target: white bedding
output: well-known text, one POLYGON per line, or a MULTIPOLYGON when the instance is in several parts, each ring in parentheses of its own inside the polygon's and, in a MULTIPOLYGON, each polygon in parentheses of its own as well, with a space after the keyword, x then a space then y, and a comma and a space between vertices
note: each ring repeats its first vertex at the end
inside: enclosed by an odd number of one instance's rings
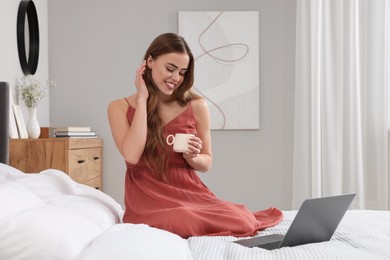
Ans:
MULTIPOLYGON (((347 212, 331 240, 327 242, 309 244, 293 247, 287 247, 271 251, 259 248, 247 248, 237 244, 229 242, 238 239, 231 237, 193 237, 188 239, 189 245, 194 259, 211 259, 215 260, 230 259, 270 259, 274 260, 278 259, 282 260, 289 259, 306 260, 335 259, 349 259, 354 260, 363 259, 367 260, 386 259, 390 259, 390 212, 385 211, 351 210, 347 212)), ((276 234, 285 234, 297 211, 284 212, 285 216, 284 220, 278 225, 261 232, 261 235, 276 234)))
POLYGON ((4 164, 0 164, 0 259, 13 260, 19 259, 32 260, 46 260, 62 259, 66 260, 109 259, 170 259, 192 259, 187 241, 174 234, 143 225, 124 224, 120 222, 123 211, 120 205, 102 192, 90 187, 76 183, 67 175, 60 171, 50 169, 37 174, 25 174, 4 164))
MULTIPOLYGON (((331 241, 269 251, 258 248, 247 248, 231 242, 238 238, 230 237, 193 237, 186 240, 174 234, 144 225, 125 224, 120 222, 123 211, 122 207, 110 197, 99 191, 87 186, 75 183, 63 172, 50 169, 37 174, 25 174, 4 164, 0 164, 0 259, 12 260, 17 259, 40 260, 47 259, 82 260, 160 259, 178 260, 193 259, 197 260, 254 259, 368 259, 390 259, 390 211, 351 210, 347 212, 331 241)), ((295 211, 284 211, 285 219, 278 225, 262 232, 258 235, 265 235, 273 233, 285 233, 296 213, 295 211)))

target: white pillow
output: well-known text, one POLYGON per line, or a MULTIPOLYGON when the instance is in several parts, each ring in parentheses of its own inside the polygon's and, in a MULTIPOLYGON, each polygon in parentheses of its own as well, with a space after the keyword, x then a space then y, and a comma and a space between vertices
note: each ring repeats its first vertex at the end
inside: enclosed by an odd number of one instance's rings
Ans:
POLYGON ((134 259, 151 260, 181 260, 192 259, 192 255, 189 248, 187 241, 175 234, 160 229, 154 228, 141 224, 117 224, 96 238, 93 242, 80 256, 77 260, 105 260, 109 259, 122 260, 134 259))
POLYGON ((7 217, 18 213, 23 210, 44 206, 45 204, 41 199, 28 189, 21 185, 12 181, 5 182, 0 182, 0 220, 7 217))
POLYGON ((67 210, 51 207, 42 207, 23 211, 11 218, 0 221, 0 259, 62 259, 66 260, 75 259, 94 238, 103 231, 94 223, 90 221, 83 216, 67 210))

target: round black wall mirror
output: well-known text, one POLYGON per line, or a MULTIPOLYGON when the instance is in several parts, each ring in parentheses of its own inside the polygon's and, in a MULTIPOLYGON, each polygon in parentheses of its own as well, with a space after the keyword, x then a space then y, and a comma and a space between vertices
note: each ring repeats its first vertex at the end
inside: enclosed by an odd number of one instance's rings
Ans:
POLYGON ((22 70, 25 75, 34 75, 36 71, 38 65, 39 53, 39 29, 38 18, 35 5, 32 1, 21 1, 19 5, 18 13, 17 18, 17 40, 19 57, 20 63, 22 70), (26 53, 26 42, 28 47, 28 59, 26 53), (28 32, 28 39, 25 38, 26 32, 28 32), (26 16, 28 24, 25 22, 26 16), (26 28, 26 23, 28 28, 26 28))

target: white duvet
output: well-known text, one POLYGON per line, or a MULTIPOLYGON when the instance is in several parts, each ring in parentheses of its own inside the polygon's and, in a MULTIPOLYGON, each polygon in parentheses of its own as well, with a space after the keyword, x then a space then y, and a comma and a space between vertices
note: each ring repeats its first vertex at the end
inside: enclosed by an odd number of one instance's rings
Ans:
MULTIPOLYGON (((235 237, 193 237, 186 240, 174 234, 145 225, 121 224, 122 207, 110 197, 99 191, 87 186, 75 183, 65 173, 55 170, 47 170, 37 174, 26 174, 0 163, 0 260, 26 259, 31 260, 53 260, 57 259, 70 260, 121 260, 127 259, 146 260, 150 259, 165 260, 182 260, 191 259, 200 260, 291 259, 345 259, 349 260, 364 259, 369 260, 390 259, 390 211, 351 210, 346 213, 331 241, 269 251, 264 249, 243 247, 232 242, 235 237)), ((284 211, 285 219, 279 224, 262 232, 258 235, 265 235, 273 233, 285 234, 295 215, 296 211, 284 211)))
POLYGON ((0 164, 0 260, 11 260, 17 259, 40 260, 49 260, 62 259, 67 260, 78 259, 82 260, 91 259, 95 260, 102 259, 178 259, 192 259, 187 241, 171 233, 144 225, 121 224, 121 216, 123 211, 120 205, 102 192, 87 186, 76 183, 67 175, 60 171, 50 169, 37 174, 25 174, 4 164, 0 164))

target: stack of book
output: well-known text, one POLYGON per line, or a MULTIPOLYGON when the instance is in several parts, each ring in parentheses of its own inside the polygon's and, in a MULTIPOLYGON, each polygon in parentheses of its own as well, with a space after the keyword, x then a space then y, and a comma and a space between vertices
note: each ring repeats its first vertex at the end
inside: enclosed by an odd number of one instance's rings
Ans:
POLYGON ((91 127, 79 127, 81 126, 76 127, 72 126, 74 127, 53 127, 41 128, 41 133, 41 137, 47 137, 51 138, 58 137, 64 137, 83 138, 95 138, 99 137, 97 136, 95 131, 92 131, 91 127), (44 136, 42 136, 43 133, 44 136))

